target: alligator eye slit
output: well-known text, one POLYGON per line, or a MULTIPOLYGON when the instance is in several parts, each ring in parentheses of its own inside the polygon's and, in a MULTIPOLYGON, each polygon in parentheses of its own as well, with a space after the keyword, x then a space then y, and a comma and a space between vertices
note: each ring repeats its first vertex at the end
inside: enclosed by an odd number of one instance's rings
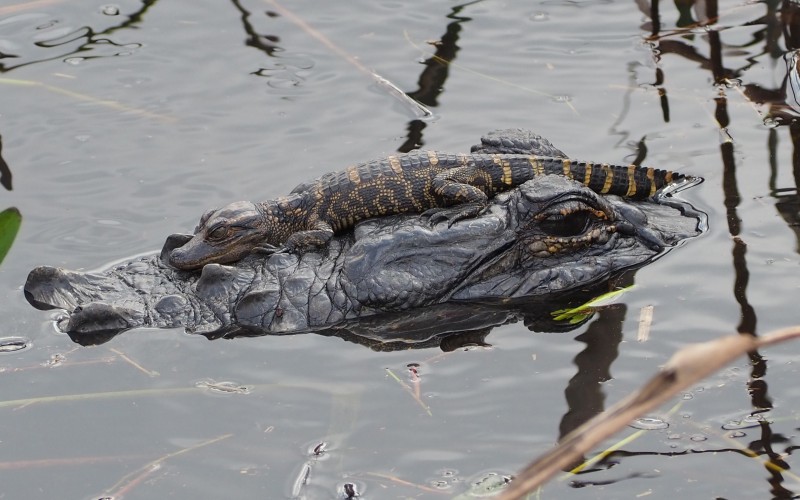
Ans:
POLYGON ((564 237, 578 236, 586 231, 592 214, 586 211, 579 211, 567 214, 554 214, 545 218, 540 221, 540 226, 543 232, 553 236, 564 237))
POLYGON ((228 229, 224 226, 219 226, 209 231, 208 238, 214 240, 218 240, 223 238, 227 235, 228 229))

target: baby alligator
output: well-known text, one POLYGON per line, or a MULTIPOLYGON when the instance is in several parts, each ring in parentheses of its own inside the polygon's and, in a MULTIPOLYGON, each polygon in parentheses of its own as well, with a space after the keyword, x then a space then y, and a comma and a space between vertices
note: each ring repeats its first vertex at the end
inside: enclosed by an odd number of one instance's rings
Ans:
POLYGON ((640 199, 653 196, 660 188, 685 177, 681 174, 650 168, 592 163, 555 156, 486 153, 456 154, 417 150, 349 167, 342 171, 326 174, 314 181, 300 185, 288 196, 260 203, 239 201, 220 209, 207 212, 201 219, 191 240, 170 254, 169 261, 175 268, 188 270, 200 268, 209 263, 232 263, 257 250, 268 252, 288 251, 300 253, 307 249, 324 245, 333 235, 351 228, 360 220, 393 214, 430 212, 432 222, 447 221, 451 224, 458 220, 474 216, 487 205, 489 197, 518 186, 537 176, 550 174, 561 175, 580 182, 596 192, 640 199))

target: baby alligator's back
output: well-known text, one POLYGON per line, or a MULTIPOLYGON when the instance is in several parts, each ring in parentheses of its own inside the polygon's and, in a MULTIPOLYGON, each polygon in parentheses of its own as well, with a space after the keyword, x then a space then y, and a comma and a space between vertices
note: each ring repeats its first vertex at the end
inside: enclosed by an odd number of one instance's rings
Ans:
POLYGON ((328 224, 337 232, 351 227, 358 221, 373 217, 404 213, 420 213, 432 208, 464 204, 485 205, 491 196, 520 185, 538 175, 553 174, 565 176, 580 182, 600 194, 615 194, 632 198, 645 198, 653 195, 659 189, 684 176, 667 171, 634 166, 599 164, 562 158, 520 154, 452 154, 429 151, 414 151, 352 166, 344 170, 327 174, 312 182, 299 186, 294 192, 303 191, 315 218, 328 224))

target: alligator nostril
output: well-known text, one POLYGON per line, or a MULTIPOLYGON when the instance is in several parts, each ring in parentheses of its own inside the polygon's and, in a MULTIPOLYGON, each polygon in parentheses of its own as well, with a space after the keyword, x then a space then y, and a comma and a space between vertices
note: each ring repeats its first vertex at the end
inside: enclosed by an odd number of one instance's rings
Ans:
POLYGON ((181 254, 176 254, 177 249, 178 250, 186 244, 192 239, 192 235, 182 234, 173 234, 168 236, 162 248, 160 255, 160 261, 171 264, 175 261, 181 258, 181 254))

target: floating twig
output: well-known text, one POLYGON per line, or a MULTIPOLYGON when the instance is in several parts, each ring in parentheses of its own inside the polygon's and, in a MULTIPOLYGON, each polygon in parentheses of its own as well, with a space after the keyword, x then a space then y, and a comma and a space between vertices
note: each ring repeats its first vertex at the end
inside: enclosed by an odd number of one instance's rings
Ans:
POLYGON ((718 370, 736 358, 748 352, 800 337, 800 325, 773 332, 762 337, 746 334, 730 335, 706 342, 687 346, 680 350, 642 387, 604 412, 591 419, 569 434, 552 450, 542 455, 527 466, 497 499, 501 500, 518 500, 547 482, 551 477, 581 458, 601 442, 625 427, 636 418, 658 407, 677 393, 718 370))
POLYGON ((555 95, 529 87, 522 85, 486 74, 443 58, 437 55, 423 49, 412 41, 408 33, 404 29, 404 36, 407 42, 416 49, 420 51, 426 58, 433 59, 442 64, 451 66, 491 81, 520 90, 549 98, 557 102, 564 102, 574 114, 580 116, 577 110, 569 100, 564 100, 555 95))
POLYGON ((423 485, 410 482, 411 481, 404 480, 396 476, 385 474, 373 472, 365 472, 364 474, 368 476, 387 480, 391 482, 406 486, 412 487, 429 493, 446 494, 446 492, 423 485))
POLYGON ((390 81, 368 68, 356 58, 334 43, 322 33, 314 28, 292 11, 283 6, 275 0, 263 0, 268 4, 280 15, 284 17, 322 44, 332 52, 340 57, 371 78, 381 87, 388 90, 388 94, 397 99, 421 119, 431 119, 435 114, 426 107, 411 97, 390 81))
POLYGON ((0 84, 28 87, 39 87, 54 93, 64 95, 77 100, 88 102, 122 112, 134 114, 156 119, 167 122, 174 122, 178 120, 175 117, 164 115, 141 109, 132 107, 122 104, 117 101, 100 99, 59 87, 32 80, 24 80, 5 78, 0 78, 0 84))
POLYGON ((113 486, 105 491, 112 492, 109 496, 112 498, 119 498, 123 496, 143 481, 154 472, 160 469, 165 461, 169 459, 198 449, 218 442, 233 436, 232 432, 202 442, 197 444, 165 455, 153 461, 146 464, 138 470, 130 473, 126 475, 113 486))
POLYGON ((417 402, 426 412, 430 416, 432 416, 432 413, 430 409, 420 397, 417 390, 416 392, 406 383, 402 380, 390 369, 386 367, 386 372, 406 390, 417 402))
POLYGON ((122 352, 114 348, 108 349, 119 356, 123 360, 150 377, 156 377, 160 375, 159 372, 153 370, 149 370, 145 368, 140 364, 135 361, 122 352))

